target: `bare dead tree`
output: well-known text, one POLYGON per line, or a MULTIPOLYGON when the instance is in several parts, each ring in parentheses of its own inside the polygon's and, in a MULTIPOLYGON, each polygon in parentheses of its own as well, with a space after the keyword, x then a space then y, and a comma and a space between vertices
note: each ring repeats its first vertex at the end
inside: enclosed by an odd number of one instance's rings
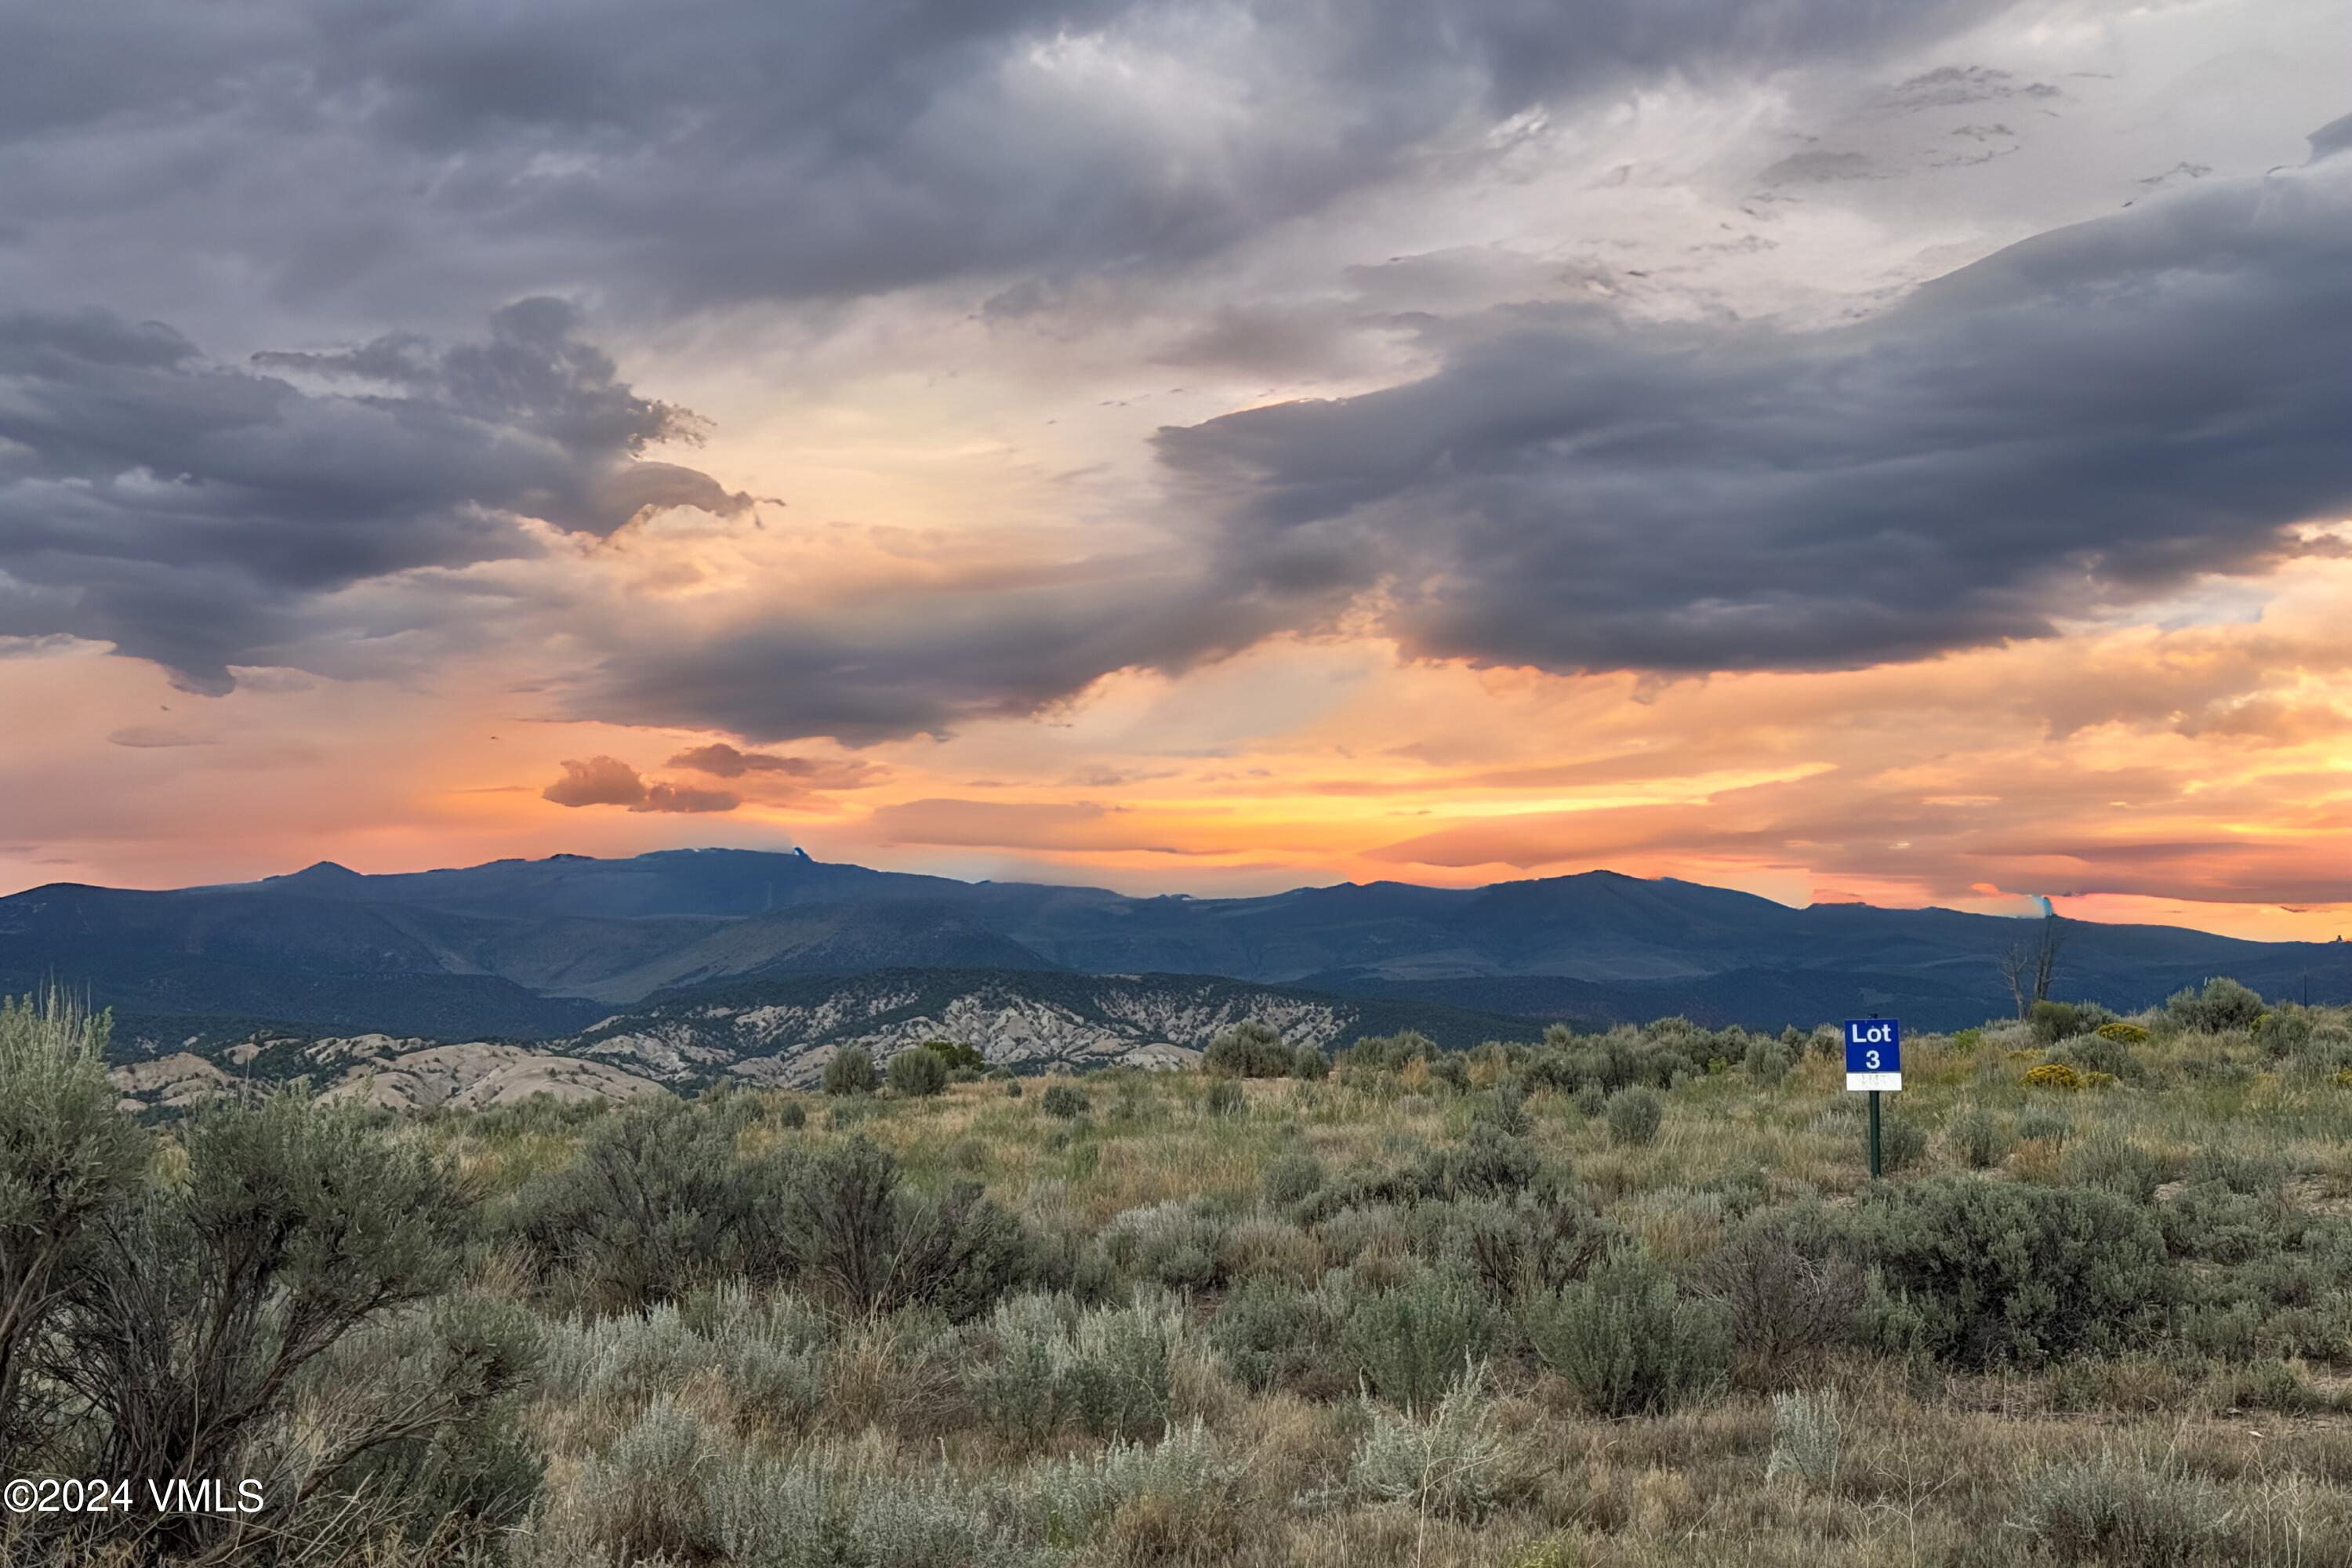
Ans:
POLYGON ((2047 999, 2053 982, 2056 964, 2065 941, 2060 918, 2053 911, 2046 915, 2034 940, 2013 942, 1995 961, 2011 993, 2021 1022, 2029 1016, 2032 1005, 2047 999))

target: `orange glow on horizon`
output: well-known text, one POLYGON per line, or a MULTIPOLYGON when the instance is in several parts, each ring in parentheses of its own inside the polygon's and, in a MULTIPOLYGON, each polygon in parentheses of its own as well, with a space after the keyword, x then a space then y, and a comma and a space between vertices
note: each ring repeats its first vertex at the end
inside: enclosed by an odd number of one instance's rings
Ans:
MULTIPOLYGON (((67 879, 152 887, 249 879, 330 858, 362 870, 406 869, 562 851, 615 856, 672 846, 805 847, 820 858, 897 868, 1216 896, 1375 879, 1455 886, 1603 868, 1729 886, 1791 904, 1834 900, 2026 914, 2046 895, 2071 919, 2184 924, 2249 938, 2327 940, 2352 931, 2352 646, 2339 612, 2352 598, 2352 561, 2311 558, 2280 570, 2261 619, 2168 629, 2132 624, 1927 661, 1834 673, 1735 675, 1645 685, 1623 674, 1570 677, 1401 659, 1394 646, 1365 637, 1281 639, 1179 677, 1125 671, 1043 718, 974 721, 956 733, 849 749, 825 741, 757 747, 737 737, 557 720, 530 672, 428 689, 303 678, 258 680, 220 700, 174 693, 152 668, 89 647, 6 662, 25 739, 7 760, 16 815, 0 875, 10 889, 67 879), (709 812, 554 804, 542 794, 568 762, 603 757, 709 812), (714 778, 673 761, 721 741, 778 762, 714 778)), ((618 583, 639 584, 667 558, 689 601, 729 576, 691 530, 669 556, 657 531, 599 559, 618 583)))

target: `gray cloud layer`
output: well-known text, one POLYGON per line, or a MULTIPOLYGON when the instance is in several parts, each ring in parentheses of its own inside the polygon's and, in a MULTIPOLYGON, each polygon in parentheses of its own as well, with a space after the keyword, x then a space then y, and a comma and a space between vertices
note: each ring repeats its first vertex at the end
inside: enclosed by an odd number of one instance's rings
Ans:
POLYGON ((1176 265, 1358 187, 1442 134, 1581 93, 1679 72, 1753 71, 1850 58, 1936 36, 2000 9, 1995 0, 1591 0, 1567 9, 1512 0, 1382 0, 1336 7, 1273 0, 913 0, 909 3, 568 0, 488 8, 463 0, 231 7, 131 0, 119 5, 40 7, 16 25, 0 67, 0 206, 18 227, 0 252, 0 284, 73 283, 168 237, 179 263, 250 280, 289 300, 352 298, 383 314, 546 289, 590 289, 661 310, 859 292, 1010 269, 1176 265))
POLYGON ((1208 519, 1202 557, 1160 575, 1096 570, 995 594, 912 594, 824 615, 652 639, 617 652, 578 698, 583 715, 730 730, 763 742, 824 734, 858 743, 1048 708, 1124 667, 1180 669, 1281 631, 1315 631, 1361 607, 1414 654, 1572 671, 1843 668, 2052 633, 2056 620, 2161 597, 2200 574, 2246 572, 2304 547, 2295 526, 2352 509, 2352 156, 2269 177, 2195 189, 2011 247, 1860 325, 1809 334, 1750 328, 1629 329, 1573 309, 1505 311, 1425 381, 1351 399, 1280 405, 1161 433, 1161 453, 1191 515, 1208 519))
POLYGON ((1825 333, 1627 330, 1572 309, 1518 310, 1425 381, 1362 397, 1252 411, 1162 436, 1166 461, 1226 523, 1220 554, 1232 581, 1275 590, 1297 582, 1384 590, 1386 623, 1413 652, 1558 669, 1706 670, 1847 667, 2051 632, 2053 617, 2147 600, 2201 573, 2242 572, 2294 548, 2294 525, 2352 510, 2352 157, 2281 175, 2195 191, 2028 241, 1927 287, 1882 318, 1825 333))
MULTIPOLYGON (((2352 505, 2352 155, 2263 181, 2199 187, 2008 250, 1857 326, 1807 335, 1741 327, 1632 328, 1552 305, 1433 329, 1442 371, 1366 397, 1262 409, 1161 436, 1183 536, 1164 559, 1086 562, 1015 586, 919 588, 730 626, 617 624, 566 627, 598 656, 565 697, 578 717, 726 731, 760 742, 823 734, 862 742, 1051 708, 1112 669, 1186 666, 1359 611, 1418 653, 1568 669, 1833 668, 2047 633, 2056 616, 2158 596, 2199 573, 2244 571, 2294 546, 2293 525, 2352 505)), ((432 320, 542 289, 579 289, 656 318, 752 300, 826 299, 949 279, 1171 268, 1303 214, 1528 110, 1648 79, 1831 62, 1937 36, 2000 10, 1995 0, 1591 0, 1571 11, 1507 0, 1307 6, 1283 0, 916 0, 901 5, 583 1, 489 9, 455 0, 231 8, 136 0, 129 6, 37 8, 0 58, 0 294, 257 293, 365 321, 432 320)), ((401 332, 345 351, 213 362, 169 327, 47 309, 0 318, 0 634, 99 637, 216 693, 237 665, 301 660, 333 631, 331 596, 390 576, 528 552, 519 516, 601 537, 653 505, 740 513, 750 500, 646 449, 692 432, 679 411, 635 393, 553 300, 500 310, 486 340, 445 348, 401 332)))
POLYGON ((1285 628, 1302 608, 1296 601, 1210 592, 1192 562, 1165 562, 1116 571, 1077 571, 1011 590, 913 590, 819 611, 781 614, 741 626, 647 626, 614 631, 612 653, 576 687, 571 700, 574 716, 624 723, 724 730, 760 742, 824 735, 858 745, 919 733, 943 733, 971 719, 1030 715, 1071 697, 1108 672, 1138 666, 1174 670, 1242 648, 1285 628))
POLYGON ((688 505, 731 513, 751 504, 689 468, 632 461, 649 444, 692 434, 683 415, 620 384, 609 359, 577 337, 570 306, 539 298, 498 311, 487 341, 437 350, 415 338, 386 338, 345 353, 262 355, 257 370, 215 363, 170 328, 103 314, 0 316, 0 632, 98 638, 165 667, 186 688, 217 693, 233 685, 230 665, 274 662, 319 596, 408 569, 472 563, 529 550, 514 519, 532 515, 571 531, 607 535, 647 505, 688 505))

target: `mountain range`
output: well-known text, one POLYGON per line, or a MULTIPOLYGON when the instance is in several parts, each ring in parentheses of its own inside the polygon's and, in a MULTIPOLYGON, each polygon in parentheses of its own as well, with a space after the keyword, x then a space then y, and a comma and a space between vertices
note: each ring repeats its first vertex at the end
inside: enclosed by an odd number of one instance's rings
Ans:
MULTIPOLYGON (((1094 888, 959 880, 822 862, 801 853, 705 848, 605 859, 572 855, 372 877, 330 863, 251 883, 149 891, 55 883, 0 900, 0 990, 69 985, 154 1038, 225 1037, 260 1025, 443 1039, 549 1039, 574 1036, 619 1013, 691 1001, 713 989, 929 970, 1035 992, 1054 976, 1206 976, 1339 999, 1401 1026, 1422 1010, 1451 1035, 1472 1017, 1600 1024, 1682 1013, 1705 1023, 1777 1027, 1872 1010, 1948 1029, 2011 1011, 1995 958, 2034 922, 1936 909, 1901 910, 1846 903, 1795 908, 1736 890, 1601 871, 1456 889, 1387 882, 1324 886, 1254 898, 1130 897, 1094 888)), ((2056 993, 2134 1007, 2224 973, 2274 996, 2352 1000, 2352 944, 2247 942, 2182 928, 2066 921, 2056 993)))

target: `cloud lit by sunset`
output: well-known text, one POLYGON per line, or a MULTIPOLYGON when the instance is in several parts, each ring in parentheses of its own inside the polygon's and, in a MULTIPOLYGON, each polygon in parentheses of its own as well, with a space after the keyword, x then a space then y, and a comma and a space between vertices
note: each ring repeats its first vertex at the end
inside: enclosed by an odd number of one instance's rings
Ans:
POLYGON ((839 9, 816 37, 774 37, 761 10, 489 21, 460 6, 331 22, 159 6, 108 82, 26 104, 41 132, 9 142, 0 247, 0 891, 65 880, 152 887, 246 879, 328 858, 365 871, 692 845, 783 847, 890 868, 1209 895, 1355 879, 1464 885, 1611 867, 1771 896, 2179 923, 2263 939, 2352 934, 2352 132, 2317 3, 1601 7, 1569 51, 1530 47, 1504 7, 1400 8, 1336 47, 1332 10, 1274 5, 839 9), (489 105, 469 69, 541 26, 578 39, 578 76, 489 105), (188 77, 259 82, 267 101, 158 89, 188 77), (815 75, 797 98, 734 61, 815 75))

